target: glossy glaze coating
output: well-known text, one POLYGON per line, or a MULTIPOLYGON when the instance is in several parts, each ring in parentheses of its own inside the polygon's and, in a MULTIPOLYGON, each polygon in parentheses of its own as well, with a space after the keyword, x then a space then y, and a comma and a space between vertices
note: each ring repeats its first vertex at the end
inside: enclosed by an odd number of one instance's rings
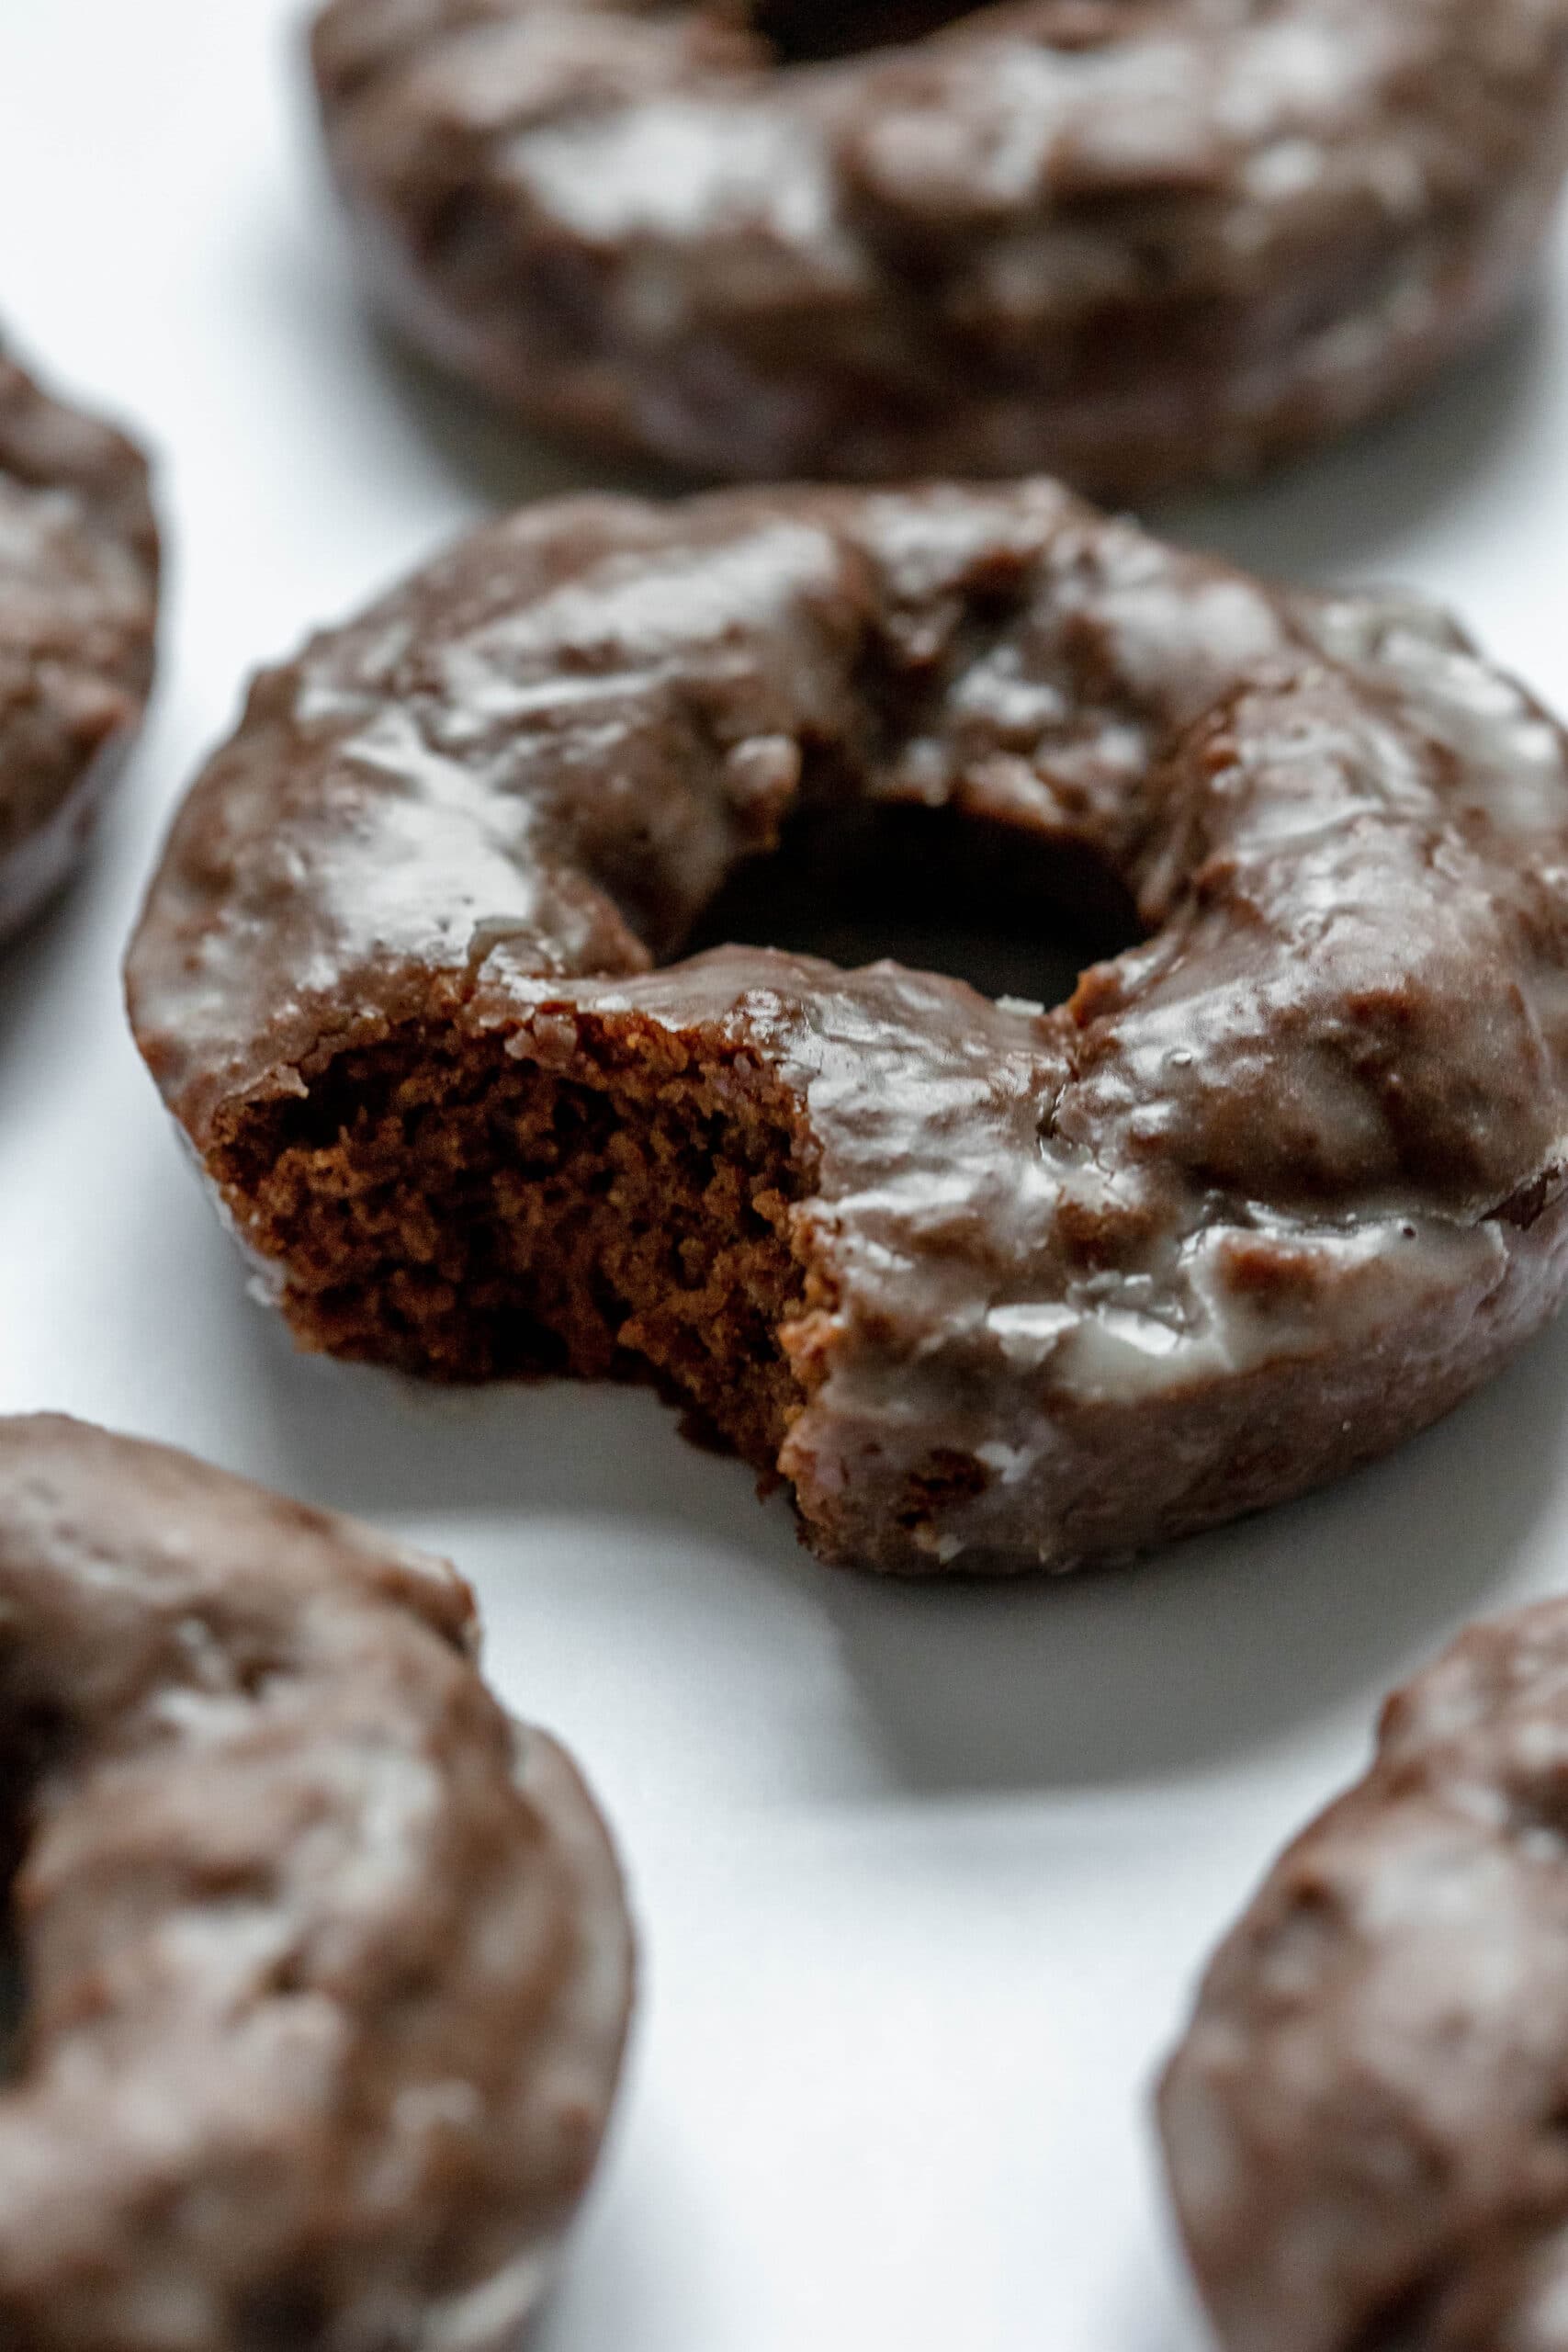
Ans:
POLYGON ((513 2345, 593 2162, 617 2073, 628 2001, 629 1940, 618 1873, 593 1805, 560 1749, 510 1723, 479 1679, 471 1597, 446 1565, 176 1454, 55 1418, 0 1421, 0 1710, 12 1926, 27 1993, 22 2026, 0 2096, 0 2335, 29 2352, 496 2351, 513 2345))
MULTIPOLYGON (((465 542, 367 614, 256 681, 242 728, 198 783, 176 825, 129 962, 132 1021, 165 1099, 206 1162, 258 1104, 310 1100, 342 1051, 419 1018, 564 1073, 605 1037, 660 1035, 703 1065, 767 1074, 798 1108, 812 1170, 790 1224, 807 1301, 782 1338, 804 1401, 779 1459, 819 1551, 910 1570, 1065 1564, 1125 1551, 1288 1495, 1383 1449, 1453 1404, 1554 1307, 1568 1271, 1562 1188, 1568 1120, 1568 771, 1560 730, 1433 609, 1402 597, 1296 598, 1162 545, 1043 482, 991 491, 728 493, 669 508, 597 498, 527 510, 465 542), (1129 888, 1149 936, 1050 1011, 887 963, 859 970, 734 946, 660 970, 736 863, 766 849, 801 797, 932 808, 1109 866, 1129 888)), ((225 1206, 247 1235, 254 1205, 233 1193, 225 1206)))
POLYGON ((1160 2098, 1166 2149, 1179 2213, 1225 2352, 1561 2352, 1568 2337, 1568 1604, 1557 1600, 1472 1629, 1387 1705, 1371 1771, 1292 1845, 1213 1962, 1160 2098))
POLYGON ((1100 497, 1136 497, 1179 479, 1242 473, 1395 402, 1497 320, 1532 264, 1568 151, 1568 0, 1020 0, 979 9, 722 0, 331 0, 313 46, 333 165, 376 300, 414 342, 530 422, 721 479, 861 479, 1051 469, 1100 497), (864 53, 799 62, 829 25, 850 49, 864 53))
POLYGON ((152 681, 159 553, 143 458, 121 435, 56 402, 0 352, 0 933, 21 923, 64 879, 86 840, 100 800, 139 725, 152 681))

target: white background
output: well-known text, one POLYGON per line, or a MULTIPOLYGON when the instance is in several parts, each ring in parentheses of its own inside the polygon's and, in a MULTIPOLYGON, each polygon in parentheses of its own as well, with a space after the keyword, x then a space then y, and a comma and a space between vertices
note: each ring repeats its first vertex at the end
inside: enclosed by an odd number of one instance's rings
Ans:
MULTIPOLYGON (((157 451, 173 560, 161 692, 144 749, 84 884, 0 965, 0 1409, 52 1406, 171 1440, 272 1483, 376 1519, 454 1555, 480 1589, 493 1674, 514 1705, 565 1733, 584 1758, 624 1839, 647 1940, 646 2001, 620 2128, 539 2352, 1191 2352, 1201 2341, 1162 2221, 1145 2094, 1203 1954, 1281 1838, 1359 1765, 1377 1694, 1467 1615, 1568 1581, 1568 1327, 1438 1430, 1343 1488, 1120 1576, 1052 1589, 901 1590, 817 1569, 739 1469, 688 1451, 650 1398, 554 1388, 449 1398, 294 1355, 243 1288, 124 1034, 116 967, 165 818, 253 665, 356 604, 474 515, 579 479, 393 360, 360 323, 310 140, 291 0, 0 0, 0 317, 55 378, 134 419, 157 451)), ((1550 697, 1568 706, 1568 247, 1538 309, 1416 413, 1258 492, 1184 511, 1178 526, 1284 574, 1407 577, 1460 603, 1490 644, 1550 697)))

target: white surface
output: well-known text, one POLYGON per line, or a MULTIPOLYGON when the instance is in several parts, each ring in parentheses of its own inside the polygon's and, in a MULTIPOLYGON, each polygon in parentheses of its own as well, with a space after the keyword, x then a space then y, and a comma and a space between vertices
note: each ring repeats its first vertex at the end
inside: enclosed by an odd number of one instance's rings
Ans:
MULTIPOLYGON (((254 1309, 123 1033, 117 960, 165 816, 253 663, 351 606, 485 506, 573 479, 393 363, 358 324, 307 137, 287 0, 0 0, 0 316, 53 373, 135 418, 157 446, 174 560, 162 691, 146 747, 85 884, 0 969, 0 1409, 53 1406, 172 1440, 267 1481, 368 1515, 453 1555, 480 1589, 493 1673, 514 1704, 564 1732, 583 1757, 624 1837, 647 1939, 647 2004, 621 2131, 540 2352, 1189 2352, 1201 2341, 1163 2232, 1144 2100, 1201 1958, 1279 1840, 1358 1765, 1379 1690, 1467 1614, 1568 1581, 1568 1328, 1558 1330, 1452 1422, 1350 1486, 1127 1575, 1072 1588, 906 1592, 818 1571, 740 1471, 687 1450, 651 1399, 554 1389, 452 1400, 294 1356, 254 1309)), ((1416 415, 1257 494, 1188 512, 1186 527, 1280 572, 1407 576, 1461 604, 1495 650, 1567 706, 1562 579, 1568 526, 1568 249, 1553 300, 1416 415)))

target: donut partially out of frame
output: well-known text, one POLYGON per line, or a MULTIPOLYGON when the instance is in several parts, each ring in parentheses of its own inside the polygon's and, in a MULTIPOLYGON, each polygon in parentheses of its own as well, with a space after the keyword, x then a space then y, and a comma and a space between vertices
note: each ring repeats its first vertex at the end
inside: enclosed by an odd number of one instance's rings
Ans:
POLYGON ((243 723, 180 814, 129 960, 130 1011, 143 1053, 234 1226, 304 1345, 460 1381, 547 1371, 654 1376, 767 1477, 791 1483, 807 1540, 825 1558, 910 1572, 1067 1565, 1135 1549, 1287 1497, 1383 1451, 1454 1405, 1552 1311, 1568 1279, 1568 762, 1559 729, 1434 610, 1406 598, 1275 593, 1033 483, 1008 488, 725 493, 679 505, 590 497, 535 508, 484 530, 254 687, 243 723), (1054 1010, 886 962, 852 972, 811 957, 732 945, 681 960, 694 926, 733 870, 824 816, 863 828, 868 918, 911 831, 935 851, 944 899, 984 925, 1007 899, 1046 948, 1066 905, 1119 892, 1146 935, 1054 1010))
POLYGON ((1568 1601, 1556 1600, 1471 1630, 1386 1706, 1372 1770, 1289 1849, 1213 1964, 1160 2098, 1167 2158, 1180 2222, 1225 2352, 1556 2352, 1568 2339, 1568 1601))
POLYGON ((1023 0, 976 9, 918 0, 333 0, 318 19, 313 52, 332 163, 375 299, 414 344, 535 424, 720 479, 859 479, 1051 470, 1103 498, 1139 497, 1175 481, 1246 472, 1395 404, 1493 326, 1534 262, 1568 154, 1568 0, 1023 0))
POLYGON ((618 1871, 592 1803, 560 1749, 509 1722, 479 1678, 470 1595, 445 1565, 171 1452, 54 1418, 0 1420, 0 1732, 11 1939, 21 1978, 22 2013, 0 2098, 0 2336, 32 2352, 502 2352, 513 2346, 593 2164, 616 2079, 629 2002, 630 1944, 618 1871))
POLYGON ((145 459, 126 436, 52 399, 0 350, 0 935, 20 925, 61 886, 82 853, 101 803, 140 726, 152 678, 159 557, 145 459))

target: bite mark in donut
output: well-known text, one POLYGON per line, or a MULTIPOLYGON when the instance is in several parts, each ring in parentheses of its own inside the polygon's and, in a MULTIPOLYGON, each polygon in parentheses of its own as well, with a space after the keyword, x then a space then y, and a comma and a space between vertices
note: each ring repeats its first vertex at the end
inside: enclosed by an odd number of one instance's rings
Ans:
POLYGON ((1040 482, 1007 489, 729 493, 668 507, 596 497, 531 509, 479 534, 254 687, 245 718, 180 815, 129 960, 131 1015, 144 1056, 267 1286, 304 1344, 457 1380, 541 1371, 655 1377, 794 1500, 819 1555, 908 1572, 1066 1565, 1136 1549, 1293 1494, 1385 1449, 1455 1404, 1552 1311, 1568 1272, 1568 771, 1559 729, 1441 616, 1412 599, 1292 595, 1160 544, 1040 482), (1146 934, 1053 1010, 886 961, 857 971, 761 947, 682 954, 706 905, 804 809, 864 807, 965 829, 998 859, 1014 839, 1069 892, 1114 881, 1146 934))
POLYGON ((1536 258, 1568 155, 1568 0, 1022 0, 977 9, 886 0, 838 10, 811 0, 698 0, 649 11, 639 0, 332 0, 317 20, 313 53, 330 155, 373 299, 413 344, 535 425, 720 479, 874 479, 1051 469, 1102 498, 1138 498, 1179 481, 1245 473, 1393 406, 1492 328, 1518 295, 1536 258))
POLYGON ((25 1991, 7 2079, 0 2083, 0 2335, 31 2352, 220 2352, 287 2344, 295 2352, 377 2345, 425 2352, 513 2352, 592 2166, 617 2077, 629 1998, 630 1942, 618 1870, 592 1803, 561 1749, 509 1721, 479 1678, 471 1597, 446 1565, 164 1449, 45 1416, 0 1421, 0 1751, 10 1919, 25 1991))
POLYGON ((1385 1707, 1373 1768, 1289 1849, 1208 1970, 1191 2025, 1164 2080, 1160 2107, 1168 2168, 1188 2245, 1225 2352, 1543 2352, 1562 2343, 1568 2283, 1568 1605, 1559 1600, 1470 1630, 1385 1707))
POLYGON ((17 927, 61 886, 82 853, 102 802, 140 724, 152 683, 158 575, 158 545, 143 457, 122 435, 52 400, 0 350, 0 935, 17 927))

